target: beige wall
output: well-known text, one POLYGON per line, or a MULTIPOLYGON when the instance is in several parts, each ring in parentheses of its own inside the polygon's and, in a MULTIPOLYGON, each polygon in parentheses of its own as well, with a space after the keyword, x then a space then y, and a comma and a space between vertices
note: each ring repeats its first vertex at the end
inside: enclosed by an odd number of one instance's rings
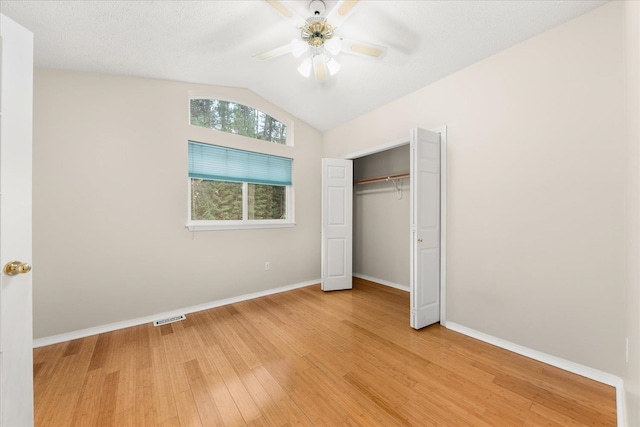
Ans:
POLYGON ((188 126, 188 94, 190 90, 243 101, 277 116, 289 117, 247 90, 224 88, 164 81, 38 69, 35 76, 34 133, 34 336, 38 338, 119 321, 320 278, 320 177, 321 135, 300 120, 294 120, 295 147, 286 147, 188 126), (283 229, 189 232, 185 227, 187 208, 187 139, 248 149, 265 149, 274 154, 294 157, 295 209, 296 227, 283 229), (264 271, 264 261, 271 261, 271 271, 264 271))
POLYGON ((624 371, 623 303, 625 250, 624 215, 626 164, 623 27, 624 5, 616 1, 491 57, 324 134, 323 153, 332 158, 408 136, 410 127, 435 128, 446 124, 448 135, 448 253, 447 320, 530 348, 621 376, 624 371))
MULTIPOLYGON (((380 182, 354 186, 353 261, 353 272, 388 282, 409 287, 410 277, 410 190, 408 178, 397 182, 402 191, 398 193, 392 182, 380 182)), ((409 145, 406 145, 389 150, 360 158, 354 160, 354 180, 407 173, 410 167, 409 145)))
POLYGON ((626 315, 626 337, 629 337, 629 360, 625 377, 625 383, 627 402, 627 426, 640 426, 640 173, 640 56, 640 3, 636 1, 629 1, 625 3, 626 9, 626 22, 627 95, 628 141, 629 147, 628 168, 627 228, 626 232, 628 248, 628 279, 625 291, 626 315))

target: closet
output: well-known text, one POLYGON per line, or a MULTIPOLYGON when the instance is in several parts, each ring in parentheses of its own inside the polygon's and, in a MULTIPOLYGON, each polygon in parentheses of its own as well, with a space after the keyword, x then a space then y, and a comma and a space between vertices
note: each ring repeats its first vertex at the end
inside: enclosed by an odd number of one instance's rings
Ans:
POLYGON ((354 185, 353 192, 353 275, 362 278, 408 291, 410 282, 410 181, 409 177, 410 165, 410 145, 406 145, 354 159, 353 164, 354 185))
POLYGON ((446 275, 446 127, 433 131, 417 128, 411 129, 409 138, 397 141, 340 158, 322 158, 321 288, 325 292, 351 289, 353 272, 388 285, 405 286, 409 283, 411 307, 410 326, 416 329, 444 320, 446 275), (407 149, 409 153, 408 171, 407 175, 407 149), (355 176, 353 168, 357 161, 355 176))

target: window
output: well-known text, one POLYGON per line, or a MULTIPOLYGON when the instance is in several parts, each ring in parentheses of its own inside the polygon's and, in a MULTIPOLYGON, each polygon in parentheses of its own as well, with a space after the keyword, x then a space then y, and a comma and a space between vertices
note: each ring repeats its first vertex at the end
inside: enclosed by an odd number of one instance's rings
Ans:
POLYGON ((248 137, 287 145, 287 126, 281 122, 263 112, 241 104, 217 99, 190 99, 190 124, 248 137))
POLYGON ((188 146, 190 196, 188 229, 193 230, 236 228, 260 228, 292 226, 293 222, 290 212, 292 159, 288 158, 241 150, 189 141, 188 146))

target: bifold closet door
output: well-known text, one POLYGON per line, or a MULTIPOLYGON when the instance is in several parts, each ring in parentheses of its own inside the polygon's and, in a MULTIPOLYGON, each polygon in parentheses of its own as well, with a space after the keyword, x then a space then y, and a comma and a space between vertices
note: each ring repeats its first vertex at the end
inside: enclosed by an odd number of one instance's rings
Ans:
POLYGON ((352 242, 353 226, 352 222, 353 212, 353 164, 352 160, 334 159, 322 159, 322 251, 321 286, 323 291, 343 290, 352 288, 352 242))
POLYGON ((441 229, 440 225, 441 177, 441 149, 440 134, 435 132, 422 129, 412 129, 410 138, 411 150, 411 168, 410 172, 411 198, 411 282, 410 286, 411 316, 411 326, 416 330, 440 321, 440 269, 441 229))

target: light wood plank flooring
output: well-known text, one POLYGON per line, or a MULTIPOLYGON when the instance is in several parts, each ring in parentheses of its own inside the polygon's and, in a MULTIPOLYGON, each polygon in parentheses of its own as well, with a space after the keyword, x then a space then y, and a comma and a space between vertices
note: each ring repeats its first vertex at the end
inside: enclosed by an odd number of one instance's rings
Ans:
POLYGON ((463 426, 615 426, 615 389, 464 336, 436 325, 415 332, 408 325, 409 294, 355 278, 353 291, 322 293, 317 285, 188 315, 185 321, 157 327, 144 325, 46 347, 34 349, 35 412, 36 426, 247 426, 399 426, 463 426))

